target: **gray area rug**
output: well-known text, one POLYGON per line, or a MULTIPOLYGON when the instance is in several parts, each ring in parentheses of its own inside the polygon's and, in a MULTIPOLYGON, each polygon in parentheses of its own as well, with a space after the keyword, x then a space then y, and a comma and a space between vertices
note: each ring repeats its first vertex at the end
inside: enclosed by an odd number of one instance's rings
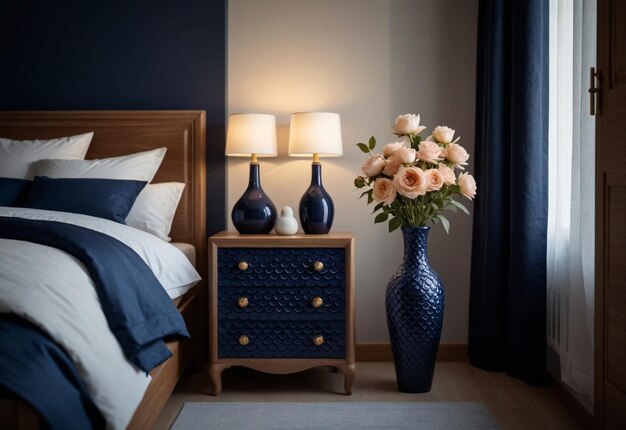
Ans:
POLYGON ((221 430, 225 429, 280 430, 328 429, 335 430, 356 430, 383 429, 387 430, 424 429, 435 430, 460 429, 469 430, 498 429, 496 422, 482 403, 464 402, 433 403, 429 402, 387 402, 365 403, 344 402, 336 403, 239 403, 186 402, 172 427, 172 430, 221 430))

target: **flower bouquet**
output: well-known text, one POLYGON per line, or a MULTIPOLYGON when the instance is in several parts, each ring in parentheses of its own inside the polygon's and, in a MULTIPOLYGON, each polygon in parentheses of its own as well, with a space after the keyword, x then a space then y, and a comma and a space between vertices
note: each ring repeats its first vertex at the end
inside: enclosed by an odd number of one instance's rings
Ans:
POLYGON ((374 152, 377 142, 373 135, 367 143, 356 143, 360 150, 370 155, 361 168, 363 175, 356 176, 354 183, 358 189, 367 188, 359 198, 367 196, 368 204, 377 202, 372 213, 376 214, 374 224, 389 221, 389 232, 401 227, 424 227, 430 222, 441 222, 445 230, 449 233, 450 223, 441 213, 445 210, 469 212, 465 206, 453 197, 462 195, 472 200, 476 193, 476 182, 472 175, 463 172, 470 154, 458 143, 460 137, 454 138, 455 130, 445 126, 437 126, 430 135, 423 140, 420 134, 427 128, 420 125, 420 115, 406 114, 397 117, 393 126, 394 134, 399 138, 407 138, 408 142, 404 139, 386 144, 380 153, 374 152), (458 176, 454 170, 459 170, 458 176))

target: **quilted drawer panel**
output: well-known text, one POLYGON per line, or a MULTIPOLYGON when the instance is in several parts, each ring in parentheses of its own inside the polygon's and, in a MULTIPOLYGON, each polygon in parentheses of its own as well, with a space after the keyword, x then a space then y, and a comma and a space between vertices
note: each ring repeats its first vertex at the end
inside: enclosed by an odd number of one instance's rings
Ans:
POLYGON ((345 308, 344 287, 294 287, 290 288, 262 287, 233 287, 220 289, 218 295, 218 314, 220 318, 231 318, 253 320, 309 320, 313 319, 326 320, 344 320, 345 308), (313 306, 314 297, 321 299, 321 304, 318 308, 313 306), (245 299, 245 307, 239 306, 240 299, 245 299))
POLYGON ((234 286, 267 287, 299 287, 312 286, 325 287, 332 286, 337 287, 345 285, 345 250, 341 248, 219 248, 218 253, 218 283, 220 288, 234 286), (323 262, 323 268, 317 272, 314 267, 315 262, 323 262), (247 268, 243 271, 239 266, 240 261, 247 263, 247 268))
POLYGON ((253 322, 238 320, 220 320, 218 324, 218 357, 223 358, 345 358, 345 329, 344 322, 340 321, 333 322, 315 321, 306 322, 302 321, 259 321, 253 322), (323 336, 324 343, 318 346, 314 342, 315 336, 323 336), (240 336, 247 336, 249 343, 245 346, 240 344, 240 336))

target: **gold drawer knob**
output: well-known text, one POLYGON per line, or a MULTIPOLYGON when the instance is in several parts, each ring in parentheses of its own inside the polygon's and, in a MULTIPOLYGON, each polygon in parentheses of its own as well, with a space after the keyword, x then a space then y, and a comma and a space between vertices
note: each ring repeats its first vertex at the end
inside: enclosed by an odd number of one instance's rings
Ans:
POLYGON ((248 306, 249 305, 249 301, 247 297, 243 296, 244 297, 240 297, 237 302, 239 307, 242 308, 244 308, 248 306))
POLYGON ((244 261, 240 261, 238 264, 238 268, 242 271, 246 271, 249 267, 249 266, 248 262, 244 261))
POLYGON ((320 308, 323 304, 324 303, 322 298, 318 296, 313 298, 311 303, 312 307, 316 308, 320 308))
POLYGON ((249 344, 250 340, 248 336, 244 335, 243 335, 239 337, 239 344, 243 346, 245 346, 249 344))
POLYGON ((324 263, 320 261, 315 261, 313 265, 314 270, 318 272, 322 271, 324 268, 324 263))
POLYGON ((322 335, 319 335, 314 337, 313 342, 316 346, 320 346, 324 344, 324 339, 322 335))

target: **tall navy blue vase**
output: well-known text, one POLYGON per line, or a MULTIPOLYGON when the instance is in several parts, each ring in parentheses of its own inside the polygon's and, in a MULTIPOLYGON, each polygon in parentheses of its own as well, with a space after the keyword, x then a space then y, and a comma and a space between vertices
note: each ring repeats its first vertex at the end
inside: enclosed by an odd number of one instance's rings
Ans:
POLYGON ((273 203, 261 187, 259 173, 259 163, 250 163, 250 173, 249 184, 242 197, 235 203, 231 215, 232 223, 240 234, 269 234, 273 228, 277 213, 276 209, 273 203))
POLYGON ((427 253, 427 237, 430 227, 402 227, 404 242, 404 260, 388 283, 385 299, 388 326, 397 379, 398 389, 403 392, 422 393, 430 391, 441 333, 444 311, 444 290, 441 280, 429 265, 427 253))
POLYGON ((312 173, 311 184, 302 197, 299 206, 299 214, 302 228, 306 234, 327 234, 330 230, 333 222, 334 214, 334 205, 330 196, 322 186, 321 171, 321 165, 317 162, 312 162, 312 173))

